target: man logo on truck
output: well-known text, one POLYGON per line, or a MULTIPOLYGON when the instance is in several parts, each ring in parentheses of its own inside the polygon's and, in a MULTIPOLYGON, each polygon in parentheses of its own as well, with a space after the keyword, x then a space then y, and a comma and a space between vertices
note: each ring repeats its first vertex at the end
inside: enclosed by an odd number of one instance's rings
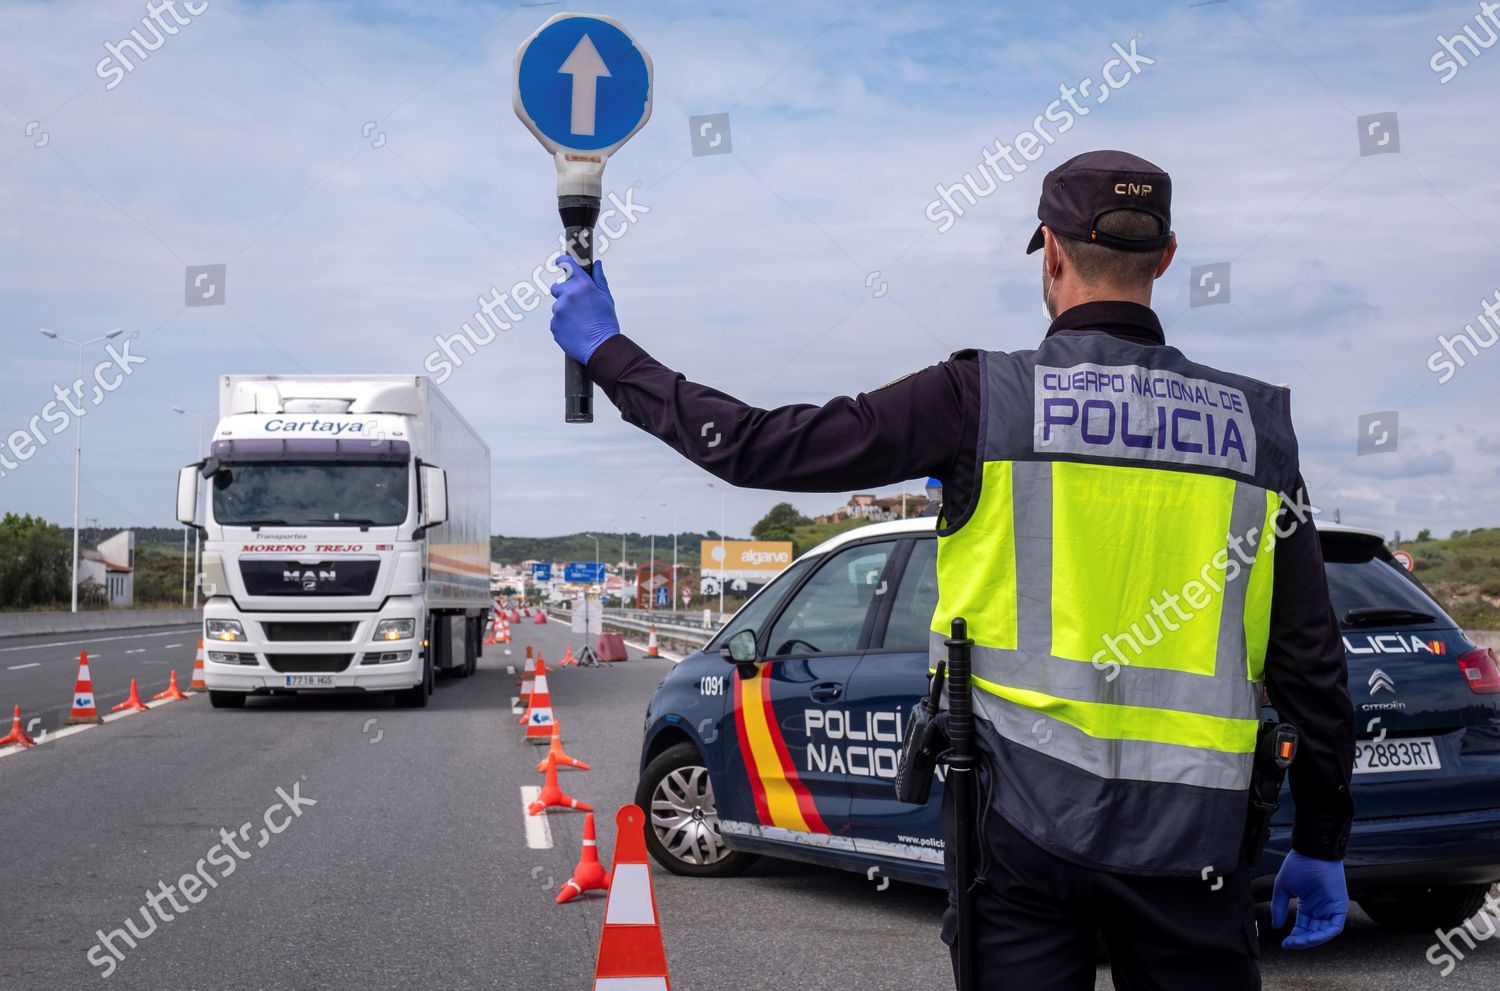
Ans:
POLYGON ((337 577, 336 571, 332 569, 320 570, 307 569, 302 571, 292 570, 283 570, 283 582, 301 582, 304 591, 315 591, 321 581, 335 581, 337 577))

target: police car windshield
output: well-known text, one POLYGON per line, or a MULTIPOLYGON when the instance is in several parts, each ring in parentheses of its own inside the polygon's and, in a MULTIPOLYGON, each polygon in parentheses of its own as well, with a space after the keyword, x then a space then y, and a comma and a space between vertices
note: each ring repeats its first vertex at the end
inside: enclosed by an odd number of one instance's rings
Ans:
POLYGON ((1364 629, 1381 626, 1410 626, 1455 625, 1420 585, 1403 571, 1399 565, 1379 555, 1380 544, 1377 539, 1326 533, 1321 534, 1331 601, 1342 627, 1364 629))
POLYGON ((795 562, 771 582, 766 585, 738 610, 719 634, 704 649, 710 652, 715 650, 737 632, 748 628, 758 634, 761 627, 792 588, 798 584, 799 576, 806 572, 810 564, 809 559, 804 558, 795 562))
POLYGON ((395 526, 405 521, 408 514, 407 466, 398 464, 342 463, 255 463, 222 465, 211 478, 214 519, 224 525, 250 525, 270 521, 289 526, 395 526))

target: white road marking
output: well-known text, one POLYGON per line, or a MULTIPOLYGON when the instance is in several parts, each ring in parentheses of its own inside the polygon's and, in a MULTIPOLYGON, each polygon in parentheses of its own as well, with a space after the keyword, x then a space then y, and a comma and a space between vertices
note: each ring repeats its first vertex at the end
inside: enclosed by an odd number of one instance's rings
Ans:
POLYGON ((0 647, 0 652, 31 651, 57 647, 109 642, 124 640, 138 639, 176 635, 196 627, 173 629, 155 633, 143 634, 122 635, 89 639, 24 645, 22 646, 0 647))
POLYGON ((536 786, 521 786, 519 790, 522 804, 527 844, 530 849, 550 849, 554 846, 551 831, 545 815, 533 816, 525 813, 526 808, 540 796, 540 788, 536 786))
MULTIPOLYGON (((81 724, 68 726, 55 730, 47 731, 45 740, 39 740, 38 747, 48 744, 55 740, 96 728, 100 724, 81 724)), ((124 717, 135 714, 136 710, 125 710, 118 712, 112 712, 101 716, 105 724, 124 717)), ((15 745, 7 747, 0 747, 0 759, 28 749, 15 745)), ((154 709, 177 700, 169 699, 146 701, 148 708, 154 709)), ((188 698, 196 698, 197 694, 190 694, 188 698)))
POLYGON ((136 649, 129 649, 124 652, 126 655, 143 653, 146 652, 146 648, 138 648, 136 649))
POLYGON ((520 705, 519 697, 511 696, 511 710, 513 715, 523 715, 523 709, 520 705))
POLYGON ((30 663, 7 667, 7 671, 16 671, 40 666, 40 662, 34 662, 30 663))
POLYGON ((170 649, 182 647, 184 645, 181 643, 173 643, 164 645, 163 649, 170 649))
POLYGON ((516 672, 514 665, 508 665, 506 669, 506 674, 514 675, 516 672))

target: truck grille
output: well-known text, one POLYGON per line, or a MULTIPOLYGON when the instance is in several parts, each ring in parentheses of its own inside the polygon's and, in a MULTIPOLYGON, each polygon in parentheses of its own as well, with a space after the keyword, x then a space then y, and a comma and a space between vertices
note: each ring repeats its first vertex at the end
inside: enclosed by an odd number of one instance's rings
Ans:
POLYGON ((379 561, 342 559, 307 563, 286 559, 245 559, 239 563, 247 594, 274 596, 363 596, 372 593, 379 571, 379 561))
POLYGON ((350 664, 353 654, 288 654, 272 653, 266 655, 266 660, 273 670, 282 673, 334 673, 343 671, 350 664))
POLYGON ((276 642, 348 642, 354 639, 357 626, 355 622, 313 622, 291 621, 270 621, 261 624, 266 641, 276 642))

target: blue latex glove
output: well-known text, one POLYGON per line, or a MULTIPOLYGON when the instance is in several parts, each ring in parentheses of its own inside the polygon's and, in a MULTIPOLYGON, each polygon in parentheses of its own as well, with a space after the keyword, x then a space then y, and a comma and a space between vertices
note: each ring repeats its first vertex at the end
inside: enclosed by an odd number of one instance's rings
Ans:
POLYGON ((566 279, 551 286, 551 292, 555 299, 552 309, 551 331, 555 340, 568 356, 585 364, 601 343, 620 332, 613 301, 601 262, 592 263, 592 277, 569 256, 564 253, 553 260, 568 273, 566 279))
POLYGON ((1285 924, 1291 897, 1296 897, 1298 901, 1294 928, 1281 944, 1284 949, 1304 949, 1326 943, 1343 930, 1348 909, 1348 901, 1343 860, 1331 861, 1306 856, 1292 850, 1281 865, 1274 883, 1271 916, 1273 926, 1279 928, 1285 924))

